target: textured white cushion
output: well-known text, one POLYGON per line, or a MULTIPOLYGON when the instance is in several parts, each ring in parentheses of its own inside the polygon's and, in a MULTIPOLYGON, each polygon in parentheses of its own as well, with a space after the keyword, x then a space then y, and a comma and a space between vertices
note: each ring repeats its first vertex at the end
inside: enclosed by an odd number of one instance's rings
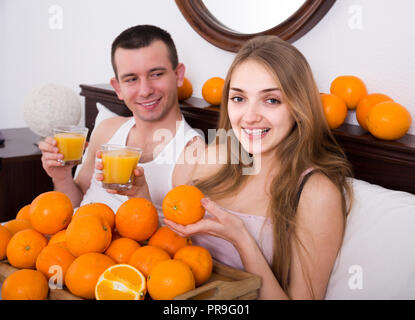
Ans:
POLYGON ((409 193, 391 190, 353 178, 354 203, 347 221, 343 245, 337 258, 327 289, 326 299, 415 299, 415 195, 409 193))
MULTIPOLYGON (((94 128, 91 133, 91 137, 92 136, 95 130, 100 123, 101 122, 106 119, 118 116, 117 114, 111 111, 103 105, 99 103, 96 103, 97 109, 98 109, 98 113, 95 119, 95 123, 94 128)), ((84 152, 83 158, 81 164, 77 166, 74 177, 76 178, 82 166, 82 163, 84 163, 86 159, 87 155, 87 147, 84 152)))
POLYGON ((53 127, 57 125, 76 125, 79 123, 81 116, 81 103, 79 98, 79 94, 72 89, 64 86, 52 83, 49 83, 41 86, 29 94, 24 100, 23 111, 24 120, 30 129, 41 137, 53 136, 53 127))

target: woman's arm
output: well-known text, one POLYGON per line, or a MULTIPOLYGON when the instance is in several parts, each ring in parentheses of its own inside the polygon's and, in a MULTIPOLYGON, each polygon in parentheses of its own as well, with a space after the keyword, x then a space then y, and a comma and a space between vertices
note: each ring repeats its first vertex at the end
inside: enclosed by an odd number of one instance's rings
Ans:
POLYGON ((217 147, 215 144, 211 145, 206 145, 203 139, 199 137, 195 137, 189 141, 177 161, 174 170, 172 180, 173 187, 184 184, 189 184, 197 180, 203 179, 209 176, 213 173, 219 170, 223 163, 219 162, 217 158, 217 147))
POLYGON ((329 280, 337 255, 342 243, 344 233, 345 221, 343 214, 341 193, 337 187, 323 173, 315 173, 308 180, 303 189, 297 211, 296 224, 296 233, 301 245, 292 238, 292 263, 289 292, 290 296, 299 299, 324 299, 329 280))
POLYGON ((259 298, 264 299, 324 299, 330 275, 343 239, 344 221, 342 210, 341 194, 336 186, 323 174, 315 173, 308 180, 303 189, 297 211, 296 218, 296 237, 291 238, 291 245, 292 255, 288 294, 284 292, 271 270, 268 266, 264 258, 260 259, 259 248, 251 240, 249 244, 238 249, 247 272, 262 276, 262 285, 259 298))

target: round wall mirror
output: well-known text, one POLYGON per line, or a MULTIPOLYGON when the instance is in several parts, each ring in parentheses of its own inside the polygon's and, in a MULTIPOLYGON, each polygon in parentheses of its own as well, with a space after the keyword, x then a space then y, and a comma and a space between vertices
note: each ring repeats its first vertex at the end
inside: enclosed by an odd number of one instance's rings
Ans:
POLYGON ((262 32, 271 29, 286 20, 292 15, 304 4, 305 0, 254 0, 239 0, 236 6, 234 1, 233 1, 203 0, 203 3, 207 9, 221 24, 230 29, 243 34, 250 34, 262 32))
POLYGON ((244 42, 254 36, 264 34, 276 35, 287 41, 292 42, 298 39, 316 25, 332 6, 336 0, 228 0, 224 1, 214 0, 176 0, 176 3, 183 15, 196 32, 212 44, 227 51, 236 52, 244 42))

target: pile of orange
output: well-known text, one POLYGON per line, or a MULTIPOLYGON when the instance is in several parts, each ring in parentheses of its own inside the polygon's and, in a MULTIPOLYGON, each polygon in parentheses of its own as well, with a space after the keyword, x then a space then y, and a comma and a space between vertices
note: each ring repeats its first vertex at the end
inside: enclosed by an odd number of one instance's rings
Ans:
POLYGON ((180 101, 185 100, 191 97, 193 93, 193 88, 191 83, 189 79, 185 77, 184 76, 183 84, 177 89, 178 93, 178 100, 180 101))
POLYGON ((328 125, 330 129, 335 129, 341 126, 344 122, 347 116, 348 110, 346 104, 342 99, 337 96, 333 94, 321 94, 321 98, 323 109, 328 125))
POLYGON ((61 278, 57 281, 63 286, 63 276, 75 258, 66 247, 62 246, 58 243, 49 244, 48 238, 60 233, 68 226, 72 219, 73 209, 70 199, 63 193, 55 191, 41 193, 29 204, 23 207, 17 214, 15 219, 7 222, 0 229, 0 259, 7 258, 9 264, 16 268, 20 269, 6 278, 1 289, 3 299, 47 299, 49 289, 47 280, 53 277, 61 278))
POLYGON ((339 76, 334 79, 331 84, 330 89, 330 93, 336 95, 345 102, 348 109, 355 109, 360 101, 367 95, 367 91, 366 86, 363 81, 359 78, 355 76, 349 75, 342 75, 344 76, 339 76))
MULTIPOLYGON (((49 291, 48 282, 59 288, 67 288, 72 294, 87 299, 143 299, 147 297, 154 299, 171 299, 206 282, 212 273, 212 257, 206 249, 192 244, 189 238, 182 237, 166 226, 160 227, 158 221, 158 213, 151 201, 141 198, 132 198, 123 203, 115 214, 111 208, 100 202, 79 207, 74 214, 69 197, 59 191, 45 192, 35 198, 31 204, 22 208, 14 220, 0 227, 0 260, 7 259, 10 264, 20 270, 7 277, 2 287, 2 298, 7 299, 46 299, 49 291)), ((204 213, 199 202, 203 194, 195 187, 180 186, 176 191, 166 195, 166 203, 175 203, 180 217, 186 222, 201 219, 204 213)))
POLYGON ((324 114, 326 118, 328 126, 332 129, 336 129, 343 124, 347 116, 348 110, 355 110, 356 119, 360 126, 377 138, 384 140, 397 140, 404 136, 410 128, 412 121, 411 115, 405 107, 393 101, 393 99, 386 95, 381 93, 372 93, 368 94, 366 86, 362 80, 355 76, 346 75, 335 78, 332 82, 330 88, 330 94, 321 94, 321 98, 324 114))
POLYGON ((224 79, 223 79, 219 77, 212 77, 205 82, 202 87, 202 95, 205 101, 212 105, 220 105, 222 97, 222 93, 224 85, 224 79))

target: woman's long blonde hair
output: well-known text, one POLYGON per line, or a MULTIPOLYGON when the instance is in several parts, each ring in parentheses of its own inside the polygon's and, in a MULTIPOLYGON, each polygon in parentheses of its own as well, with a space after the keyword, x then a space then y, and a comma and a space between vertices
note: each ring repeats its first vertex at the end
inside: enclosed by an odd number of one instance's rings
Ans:
MULTIPOLYGON (((228 114, 228 106, 230 82, 234 69, 249 58, 262 64, 273 73, 280 84, 284 102, 288 105, 295 120, 294 127, 285 140, 278 145, 278 160, 280 164, 280 169, 277 175, 273 177, 270 189, 271 198, 268 209, 268 215, 273 223, 274 251, 272 266, 273 271, 283 290, 288 294, 292 253, 291 239, 298 239, 295 232, 295 221, 297 205, 298 184, 302 174, 307 168, 313 168, 325 174, 338 188, 342 195, 343 216, 345 222, 349 209, 346 198, 351 199, 351 189, 347 182, 346 177, 351 176, 351 170, 344 153, 336 141, 327 125, 322 109, 319 91, 316 84, 310 67, 303 55, 292 45, 274 36, 259 36, 246 42, 237 54, 228 72, 224 86, 218 128, 222 128, 227 131, 231 129, 231 125, 228 114)), ((207 195, 215 199, 227 197, 241 189, 249 176, 242 174, 242 170, 245 165, 241 162, 233 164, 228 160, 227 164, 221 168, 219 172, 197 183, 198 187, 207 195)), ((230 159, 230 143, 228 143, 228 159, 230 159)), ((241 152, 247 154, 239 143, 241 152)), ((229 138, 235 143, 235 136, 229 138)), ((310 283, 308 284, 312 294, 310 283)))

